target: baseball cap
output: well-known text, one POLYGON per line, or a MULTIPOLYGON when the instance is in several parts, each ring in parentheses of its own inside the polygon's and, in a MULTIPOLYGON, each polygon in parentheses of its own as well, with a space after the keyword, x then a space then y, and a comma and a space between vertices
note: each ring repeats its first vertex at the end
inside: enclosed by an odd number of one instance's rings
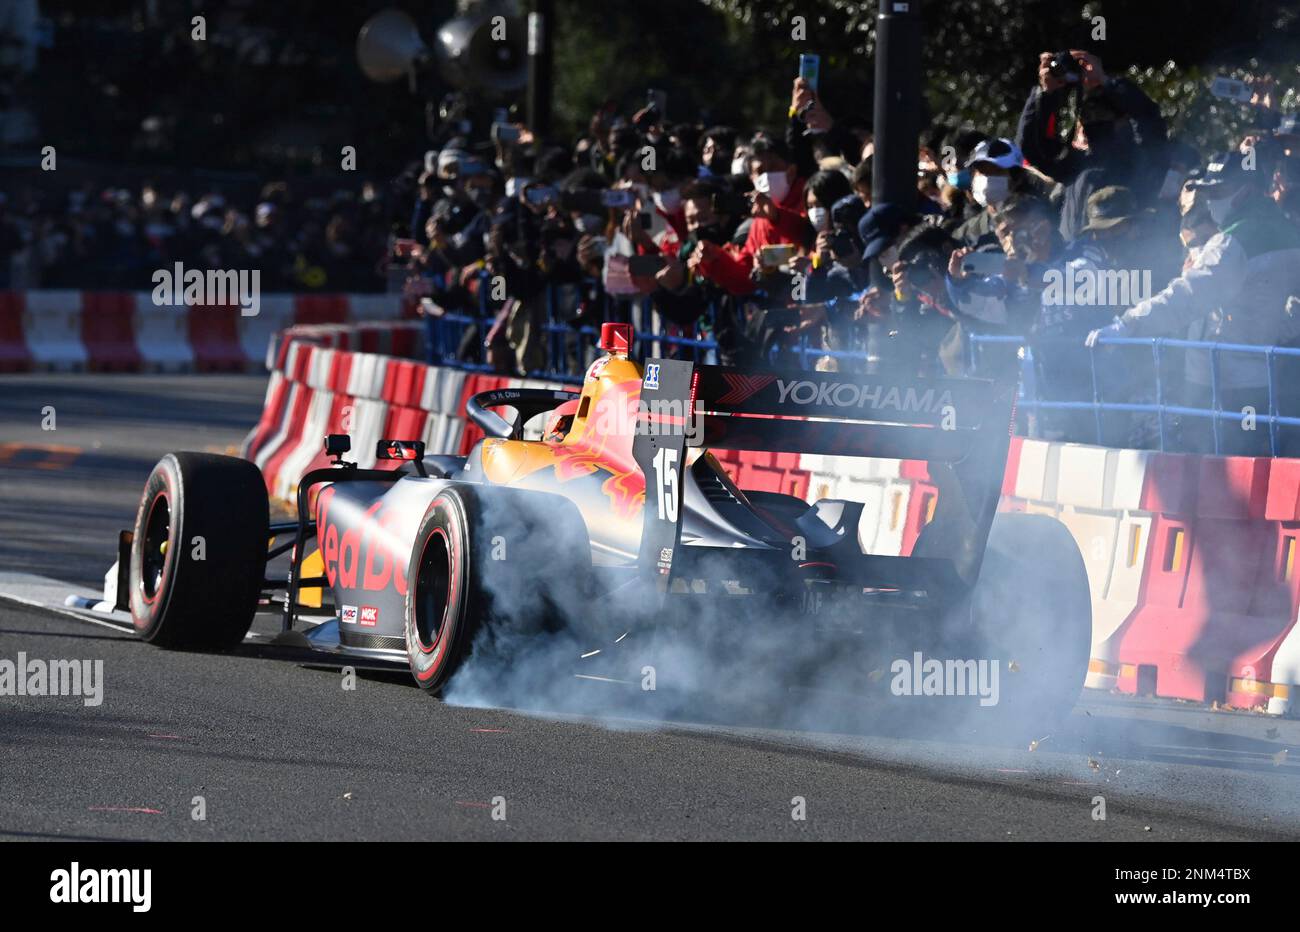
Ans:
POLYGON ((904 209, 895 203, 881 202, 872 206, 862 217, 858 225, 859 238, 864 242, 863 261, 873 259, 887 248, 897 237, 902 228, 914 218, 904 209))
POLYGON ((1239 152, 1225 151, 1212 156, 1202 175, 1193 182, 1194 187, 1205 189, 1234 186, 1250 181, 1255 173, 1247 171, 1243 165, 1244 158, 1239 152))
POLYGON ((1022 152, 1011 140, 1003 138, 982 141, 975 147, 964 166, 971 169, 980 163, 990 163, 1000 168, 1007 169, 1021 167, 1024 161, 1022 152))
POLYGON ((1132 191, 1125 187, 1111 185, 1101 188, 1087 198, 1086 212, 1087 221, 1079 233, 1085 233, 1109 229, 1134 219, 1138 214, 1138 207, 1132 191))

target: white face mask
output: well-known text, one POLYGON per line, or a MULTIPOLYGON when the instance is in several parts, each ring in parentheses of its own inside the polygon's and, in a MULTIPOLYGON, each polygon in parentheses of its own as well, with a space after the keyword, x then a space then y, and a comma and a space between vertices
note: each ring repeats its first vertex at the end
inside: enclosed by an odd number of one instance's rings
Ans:
POLYGON ((1005 176, 992 176, 977 172, 974 176, 971 183, 971 193, 976 202, 982 207, 995 206, 1005 200, 1009 193, 1009 179, 1005 176))
POLYGON ((781 203, 789 192, 789 180, 785 172, 768 172, 756 177, 754 184, 755 190, 767 195, 776 203, 781 203))
POLYGON ((1182 174, 1170 168, 1166 174, 1165 178, 1157 195, 1157 199, 1172 199, 1177 197, 1181 191, 1184 178, 1182 174))
POLYGON ((659 192, 654 193, 654 202, 659 210, 667 214, 673 214, 678 212, 681 208, 682 200, 679 189, 674 188, 659 192))
POLYGON ((827 209, 823 207, 813 207, 808 209, 808 219, 816 231, 823 232, 829 228, 829 213, 827 209))

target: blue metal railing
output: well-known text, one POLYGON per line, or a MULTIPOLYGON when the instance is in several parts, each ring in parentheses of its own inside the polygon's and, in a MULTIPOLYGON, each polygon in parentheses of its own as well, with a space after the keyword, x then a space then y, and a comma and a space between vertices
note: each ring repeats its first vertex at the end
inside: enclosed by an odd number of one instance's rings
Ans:
MULTIPOLYGON (((971 372, 978 372, 978 351, 981 345, 1013 345, 1021 349, 1022 373, 1019 406, 1031 410, 1085 410, 1093 413, 1097 443, 1103 442, 1102 415, 1106 412, 1153 414, 1157 417, 1160 449, 1165 451, 1167 444, 1166 416, 1175 416, 1212 420, 1214 453, 1223 451, 1221 423, 1243 418, 1243 411, 1222 411, 1219 365, 1220 356, 1226 352, 1264 357, 1267 375, 1268 412, 1254 414, 1255 420, 1269 425, 1269 450, 1275 457, 1279 452, 1279 426, 1300 427, 1300 418, 1280 414, 1275 361, 1278 357, 1300 358, 1300 348, 1195 341, 1169 338, 1102 337, 1088 351, 1092 399, 1088 401, 1045 400, 1037 395, 1032 354, 1034 343, 1021 336, 970 335, 971 372), (1097 350, 1102 347, 1146 347, 1151 349, 1155 403, 1102 401, 1097 368, 1097 350), (1211 408, 1199 408, 1167 403, 1162 370, 1162 352, 1168 349, 1201 351, 1209 354, 1211 408)), ((1065 341, 1041 341, 1061 344, 1065 341)))
MULTIPOLYGON (((1183 339, 1103 337, 1088 352, 1091 398, 1075 400, 1042 398, 1033 353, 1035 346, 1067 345, 1085 350, 1077 341, 1029 340, 1022 336, 972 334, 968 337, 970 373, 979 375, 982 347, 993 345, 1016 346, 1021 365, 1018 407, 1030 411, 1084 411, 1092 413, 1096 443, 1104 443, 1103 416, 1108 413, 1155 415, 1160 451, 1170 447, 1169 417, 1211 419, 1214 453, 1223 452, 1222 422, 1241 419, 1243 412, 1222 410, 1219 358, 1224 352, 1263 357, 1267 372, 1268 412, 1255 414, 1255 421, 1268 425, 1270 453, 1279 455, 1280 427, 1300 428, 1300 418, 1280 413, 1276 361, 1279 357, 1300 359, 1300 348, 1192 341, 1183 339), (1154 402, 1103 401, 1098 370, 1098 349, 1110 347, 1145 347, 1150 350, 1153 369, 1154 402), (1210 358, 1210 408, 1168 403, 1162 364, 1165 350, 1207 351, 1210 358)), ((480 372, 494 371, 484 357, 484 338, 494 319, 487 287, 479 287, 479 317, 453 312, 425 318, 428 335, 428 362, 480 372), (482 329, 468 359, 460 351, 460 344, 471 325, 482 329)), ((546 360, 541 369, 526 373, 530 377, 573 384, 581 382, 598 337, 599 327, 560 318, 559 286, 550 285, 545 292, 546 310, 542 324, 546 360)), ((635 357, 663 354, 663 345, 690 352, 696 362, 716 362, 720 346, 714 337, 695 338, 650 330, 654 310, 648 297, 627 298, 627 314, 636 326, 635 357)), ((806 370, 822 357, 865 365, 874 361, 862 350, 829 350, 804 336, 784 352, 806 370)), ((621 318, 611 313, 617 300, 597 287, 591 290, 600 305, 596 319, 603 321, 621 318)), ((701 322, 704 333, 716 334, 716 309, 710 305, 701 322)), ((592 286, 590 281, 572 287, 592 286)))

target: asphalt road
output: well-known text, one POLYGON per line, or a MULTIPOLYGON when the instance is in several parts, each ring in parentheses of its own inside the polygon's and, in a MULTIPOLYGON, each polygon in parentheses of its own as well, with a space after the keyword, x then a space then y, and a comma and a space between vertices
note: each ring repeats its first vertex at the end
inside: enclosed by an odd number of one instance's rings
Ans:
MULTIPOLYGON (((800 733, 698 720, 655 722, 626 713, 604 719, 453 705, 423 695, 403 674, 363 673, 351 682, 335 666, 306 665, 299 651, 250 643, 230 655, 161 652, 106 624, 0 600, 0 658, 102 660, 102 703, 90 706, 80 697, 0 696, 0 839, 473 839, 1262 840, 1300 837, 1300 722, 1202 709, 1195 705, 1088 694, 1064 727, 1034 750, 877 735, 800 733), (802 798, 806 819, 791 818, 795 797, 802 798), (1106 820, 1093 818, 1098 795, 1105 799, 1106 820)), ((129 524, 143 480, 157 457, 171 448, 224 449, 236 443, 257 416, 264 382, 250 377, 10 376, 0 380, 0 444, 20 444, 0 464, 0 566, 96 586, 111 559, 115 530, 129 524), (77 448, 67 463, 56 466, 36 444, 77 448), (57 410, 57 430, 40 431, 41 407, 57 410)))

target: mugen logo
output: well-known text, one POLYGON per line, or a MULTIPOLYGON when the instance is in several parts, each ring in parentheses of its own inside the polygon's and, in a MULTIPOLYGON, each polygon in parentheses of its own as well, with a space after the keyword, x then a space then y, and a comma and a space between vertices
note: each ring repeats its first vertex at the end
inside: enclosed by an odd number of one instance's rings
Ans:
POLYGON ((911 386, 902 391, 897 386, 859 385, 854 383, 801 380, 790 381, 778 379, 779 403, 842 408, 868 408, 872 410, 892 409, 897 411, 939 413, 952 403, 951 391, 945 390, 939 393, 931 387, 921 392, 911 386))

